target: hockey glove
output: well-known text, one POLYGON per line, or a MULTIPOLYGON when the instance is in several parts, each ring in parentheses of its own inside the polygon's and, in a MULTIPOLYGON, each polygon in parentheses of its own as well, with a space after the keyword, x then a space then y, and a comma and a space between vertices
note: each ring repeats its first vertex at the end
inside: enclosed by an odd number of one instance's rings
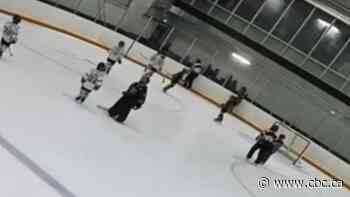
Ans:
POLYGON ((94 87, 95 92, 96 91, 99 90, 101 86, 98 85, 94 87))
POLYGON ((135 105, 133 109, 136 110, 140 109, 142 105, 140 104, 136 104, 138 105, 135 105))
POLYGON ((118 63, 121 64, 122 64, 122 60, 120 59, 118 59, 118 63))

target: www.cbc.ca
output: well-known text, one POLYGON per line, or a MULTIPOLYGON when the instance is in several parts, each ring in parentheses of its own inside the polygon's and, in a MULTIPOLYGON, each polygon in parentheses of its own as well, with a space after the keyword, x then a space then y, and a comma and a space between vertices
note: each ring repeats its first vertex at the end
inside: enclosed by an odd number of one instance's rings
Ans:
POLYGON ((258 179, 258 188, 261 189, 266 189, 270 188, 279 189, 338 189, 343 188, 343 181, 341 180, 327 179, 316 178, 304 179, 290 179, 274 178, 262 177, 258 179))

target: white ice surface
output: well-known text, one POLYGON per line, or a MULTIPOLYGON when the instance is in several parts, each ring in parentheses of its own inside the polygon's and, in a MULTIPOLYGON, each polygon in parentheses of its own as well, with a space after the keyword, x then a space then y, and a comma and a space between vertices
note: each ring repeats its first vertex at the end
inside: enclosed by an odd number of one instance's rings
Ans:
MULTIPOLYGON (((179 87, 170 90, 167 96, 161 92, 162 85, 160 77, 155 76, 150 85, 148 98, 143 108, 130 114, 124 125, 117 124, 95 107, 99 104, 109 106, 115 102, 130 83, 138 79, 143 71, 140 67, 125 60, 122 66, 115 66, 111 74, 106 80, 100 91, 92 93, 85 104, 79 106, 71 99, 78 93, 81 75, 94 66, 89 61, 97 62, 105 58, 106 52, 93 46, 59 33, 23 22, 19 44, 13 47, 14 56, 10 57, 6 54, 0 62, 0 88, 1 92, 0 113, 0 134, 77 197, 115 196, 132 197, 148 196, 177 197, 228 197, 237 196, 242 197, 298 196, 350 196, 346 190, 258 190, 257 179, 262 176, 273 177, 319 177, 323 175, 306 164, 300 169, 291 166, 288 160, 279 155, 274 156, 265 167, 254 167, 244 160, 245 155, 254 142, 253 137, 256 133, 252 128, 232 117, 226 116, 223 125, 215 124, 212 120, 217 115, 218 109, 206 101, 179 87)), ((1 170, 0 183, 6 183, 10 189, 15 187, 14 178, 18 179, 19 190, 9 195, 7 190, 0 189, 0 196, 27 196, 27 187, 38 192, 32 196, 41 197, 56 196, 48 192, 53 190, 34 175, 24 168, 20 161, 15 160, 0 146, 1 170), (28 180, 34 186, 27 185, 28 180)), ((8 18, 1 15, 0 20, 1 25, 8 18)))

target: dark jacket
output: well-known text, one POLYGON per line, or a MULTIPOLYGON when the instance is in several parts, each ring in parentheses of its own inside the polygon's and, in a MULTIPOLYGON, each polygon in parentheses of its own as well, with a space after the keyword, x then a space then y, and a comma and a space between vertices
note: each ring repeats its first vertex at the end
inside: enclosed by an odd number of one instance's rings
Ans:
POLYGON ((278 139, 273 142, 274 147, 272 151, 272 153, 274 153, 278 151, 284 144, 284 142, 282 140, 278 139))
POLYGON ((127 102, 131 107, 136 106, 136 107, 140 107, 144 104, 147 94, 147 90, 148 90, 147 86, 139 82, 135 82, 131 84, 127 90, 123 92, 123 98, 129 101, 130 102, 127 102))
POLYGON ((177 83, 182 79, 184 75, 187 71, 182 70, 182 71, 175 73, 172 77, 171 82, 173 83, 177 83))

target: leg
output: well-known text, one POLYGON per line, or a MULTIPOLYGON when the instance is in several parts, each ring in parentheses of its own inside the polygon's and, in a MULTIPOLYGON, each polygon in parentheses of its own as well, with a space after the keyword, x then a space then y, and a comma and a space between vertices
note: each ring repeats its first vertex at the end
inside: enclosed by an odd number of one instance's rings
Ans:
POLYGON ((7 42, 3 39, 1 39, 0 48, 0 59, 2 57, 3 53, 7 50, 10 45, 11 44, 7 42))
POLYGON ((188 89, 191 89, 193 84, 194 79, 191 77, 188 83, 188 89))
POLYGON ((254 163, 257 164, 263 164, 265 159, 266 158, 268 154, 268 150, 265 148, 261 148, 258 154, 258 156, 254 163))
POLYGON ((107 63, 106 72, 108 74, 109 74, 111 70, 112 66, 113 65, 108 65, 107 63))
POLYGON ((86 89, 82 87, 80 90, 80 91, 79 95, 74 99, 79 103, 83 103, 86 99, 91 91, 86 89))
POLYGON ((214 119, 216 122, 222 122, 223 120, 224 115, 225 114, 221 113, 214 119))
POLYGON ((106 66, 107 68, 106 73, 109 74, 111 70, 111 68, 115 65, 116 61, 113 60, 108 58, 107 61, 106 66))
POLYGON ((108 109, 108 114, 109 112, 110 117, 115 117, 115 116, 120 114, 120 111, 124 110, 122 109, 128 106, 128 98, 127 98, 124 96, 122 96, 113 106, 108 109))
POLYGON ((185 88, 189 88, 190 86, 190 79, 191 81, 190 77, 191 79, 190 75, 190 73, 185 79, 184 86, 185 88))
POLYGON ((246 157, 248 159, 250 159, 252 157, 256 150, 260 149, 261 147, 261 145, 259 141, 258 142, 257 141, 249 151, 246 157))
POLYGON ((273 153, 269 151, 269 152, 265 154, 263 160, 262 159, 262 164, 265 164, 272 155, 273 153))
POLYGON ((115 120, 121 123, 125 121, 129 114, 131 110, 131 109, 128 108, 127 110, 126 108, 121 111, 120 112, 118 116, 118 117, 115 118, 115 120))
POLYGON ((224 113, 226 113, 226 110, 222 108, 219 114, 215 120, 217 122, 222 122, 224 117, 224 113))

